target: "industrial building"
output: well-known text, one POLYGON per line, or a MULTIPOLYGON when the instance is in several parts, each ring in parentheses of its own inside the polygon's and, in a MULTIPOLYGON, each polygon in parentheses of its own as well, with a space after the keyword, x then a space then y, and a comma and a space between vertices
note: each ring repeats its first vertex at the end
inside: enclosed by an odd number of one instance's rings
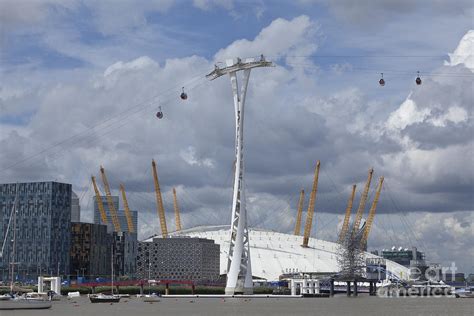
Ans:
MULTIPOLYGON (((339 244, 310 237, 308 243, 308 247, 302 247, 303 237, 285 233, 249 228, 249 236, 250 254, 252 258, 252 265, 253 277, 274 281, 279 280, 280 275, 290 273, 302 272, 323 273, 337 273, 339 269, 337 259, 339 244)), ((169 240, 173 240, 177 237, 188 237, 214 240, 220 247, 220 274, 227 274, 227 261, 229 246, 230 234, 229 225, 221 226, 202 226, 171 233, 169 240)), ((388 274, 397 278, 406 279, 409 275, 409 269, 390 260, 386 260, 388 274)), ((378 256, 365 252, 366 258, 376 258, 378 256)), ((152 238, 145 241, 153 241, 158 238, 152 238)), ((147 267, 143 267, 143 260, 142 267, 146 272, 147 267)))
POLYGON ((212 240, 201 238, 177 237, 166 238, 156 237, 139 243, 137 261, 137 277, 143 279, 191 280, 196 281, 215 281, 219 278, 220 268, 220 246, 212 240))
POLYGON ((77 277, 81 276, 86 278, 107 277, 111 274, 111 261, 110 261, 112 237, 107 232, 107 227, 104 225, 89 223, 82 223, 79 222, 71 224, 71 240, 70 263, 70 275, 77 277))
MULTIPOLYGON (((49 182, 13 183, 0 185, 0 236, 5 236, 6 231, 15 199, 18 195, 18 211, 16 215, 15 260, 15 268, 19 279, 34 278, 41 274, 62 275, 69 273, 69 260, 71 209, 71 184, 60 183, 51 181, 49 182)), ((8 275, 13 247, 13 243, 6 243, 3 255, 0 259, 1 280, 8 279, 8 275)), ((13 239, 13 229, 9 229, 8 238, 13 239)))
POLYGON ((398 263, 403 266, 408 267, 415 265, 415 262, 420 262, 424 264, 425 256, 423 252, 418 251, 416 247, 412 247, 412 249, 405 248, 399 247, 400 248, 392 247, 390 250, 386 249, 382 249, 381 256, 384 258, 398 263))

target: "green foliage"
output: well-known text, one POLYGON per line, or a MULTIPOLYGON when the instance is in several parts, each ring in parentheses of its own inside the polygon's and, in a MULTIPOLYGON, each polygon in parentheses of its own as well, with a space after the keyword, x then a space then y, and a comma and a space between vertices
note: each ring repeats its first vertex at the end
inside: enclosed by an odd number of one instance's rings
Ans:
POLYGON ((264 287, 255 287, 253 292, 255 293, 253 294, 273 294, 273 290, 272 288, 264 287))

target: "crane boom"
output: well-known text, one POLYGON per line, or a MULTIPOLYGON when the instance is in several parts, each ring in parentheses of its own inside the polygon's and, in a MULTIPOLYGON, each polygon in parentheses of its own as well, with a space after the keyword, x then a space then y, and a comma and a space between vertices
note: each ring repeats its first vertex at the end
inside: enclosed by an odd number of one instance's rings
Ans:
POLYGON ((124 206, 125 214, 127 222, 128 230, 130 233, 134 233, 136 231, 135 230, 130 209, 129 208, 128 201, 127 201, 125 189, 123 184, 120 184, 120 189, 122 196, 124 206))
POLYGON ((345 214, 344 220, 341 231, 339 237, 339 243, 340 243, 345 239, 349 226, 350 218, 356 189, 356 185, 355 183, 352 187, 352 192, 350 197, 349 198, 345 214))
POLYGON ((302 219, 302 215, 304 200, 304 190, 302 189, 300 193, 300 197, 299 198, 297 215, 294 233, 296 236, 300 235, 301 225, 302 219))
POLYGON ((311 231, 313 218, 314 214, 315 204, 317 191, 319 174, 320 166, 320 161, 318 160, 316 164, 312 189, 310 196, 305 226, 303 242, 303 247, 308 247, 309 239, 311 231))
POLYGON ((94 176, 91 176, 91 178, 93 185, 95 193, 96 199, 97 205, 98 203, 98 208, 100 212, 101 218, 103 224, 107 225, 108 223, 106 212, 104 208, 101 196, 97 186, 96 181, 94 176))
POLYGON ((163 201, 160 188, 159 183, 156 166, 156 164, 154 160, 152 160, 152 171, 153 173, 155 190, 157 203, 157 210, 160 222, 160 225, 163 238, 167 238, 168 234, 168 233, 165 216, 165 212, 163 204, 163 201))
POLYGON ((352 234, 354 236, 357 234, 364 211, 370 187, 372 176, 374 171, 372 167, 368 173, 368 177, 365 186, 359 205, 356 215, 355 220, 353 225, 352 234))
POLYGON ((384 177, 380 177, 379 182, 374 199, 372 203, 363 233, 361 240, 361 245, 363 249, 367 245, 368 237, 369 234, 374 220, 376 209, 379 199, 384 179, 384 177))
POLYGON ((106 198, 109 209, 109 211, 111 215, 112 221, 114 228, 115 232, 117 232, 122 231, 120 223, 118 218, 117 211, 113 202, 111 193, 108 181, 105 172, 105 170, 101 165, 100 170, 102 179, 106 193, 106 198))
POLYGON ((176 231, 181 231, 182 229, 180 217, 180 213, 177 198, 176 190, 177 189, 173 188, 173 203, 175 215, 175 216, 176 231))

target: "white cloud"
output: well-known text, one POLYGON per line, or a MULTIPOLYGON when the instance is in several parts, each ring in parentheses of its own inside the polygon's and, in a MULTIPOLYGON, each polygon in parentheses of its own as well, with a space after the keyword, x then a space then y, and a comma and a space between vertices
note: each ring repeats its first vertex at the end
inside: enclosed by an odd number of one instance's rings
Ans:
POLYGON ((446 65, 454 66, 459 64, 463 64, 472 71, 474 72, 474 30, 469 30, 463 37, 457 47, 452 54, 449 54, 450 58, 450 62, 445 62, 446 65))
POLYGON ((214 57, 216 61, 224 61, 229 58, 233 58, 237 56, 244 57, 254 57, 263 54, 273 58, 288 55, 311 55, 316 51, 317 45, 315 38, 316 32, 318 28, 317 24, 307 16, 303 15, 290 20, 286 20, 281 18, 276 19, 268 26, 262 29, 260 33, 256 36, 254 40, 250 41, 246 39, 237 40, 225 48, 218 51, 214 57))
POLYGON ((227 10, 230 10, 234 8, 234 1, 232 0, 193 0, 193 5, 198 8, 202 10, 209 10, 214 7, 221 7, 227 10))
POLYGON ((407 98, 400 106, 398 109, 391 114, 387 122, 388 129, 403 129, 412 124, 422 122, 427 118, 430 113, 430 109, 426 108, 421 110, 418 109, 415 102, 411 99, 407 98))
POLYGON ((207 158, 200 158, 196 157, 196 150, 193 146, 189 146, 186 150, 181 150, 180 153, 180 157, 188 164, 192 166, 204 166, 210 168, 211 168, 215 167, 215 163, 213 159, 207 158))
POLYGON ((468 120, 468 116, 467 112, 464 108, 457 106, 451 106, 445 113, 440 116, 435 118, 431 118, 429 121, 435 126, 444 127, 450 122, 456 124, 460 123, 465 122, 468 120))

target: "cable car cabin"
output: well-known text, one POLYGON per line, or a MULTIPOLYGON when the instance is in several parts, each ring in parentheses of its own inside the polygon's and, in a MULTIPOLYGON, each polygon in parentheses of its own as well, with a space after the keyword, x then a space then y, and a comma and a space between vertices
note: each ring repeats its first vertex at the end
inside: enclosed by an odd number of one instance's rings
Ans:
POLYGON ((181 92, 180 97, 182 100, 186 100, 188 97, 186 93, 184 91, 184 86, 182 89, 182 94, 181 92))
POLYGON ((417 75, 417 77, 415 81, 417 85, 421 85, 422 83, 422 81, 420 77, 420 73, 418 70, 417 75))
POLYGON ((383 78, 383 73, 381 73, 381 79, 379 81, 380 86, 384 86, 385 84, 385 80, 383 78))
POLYGON ((164 116, 162 111, 158 111, 156 114, 156 116, 158 119, 162 119, 163 117, 164 116))

